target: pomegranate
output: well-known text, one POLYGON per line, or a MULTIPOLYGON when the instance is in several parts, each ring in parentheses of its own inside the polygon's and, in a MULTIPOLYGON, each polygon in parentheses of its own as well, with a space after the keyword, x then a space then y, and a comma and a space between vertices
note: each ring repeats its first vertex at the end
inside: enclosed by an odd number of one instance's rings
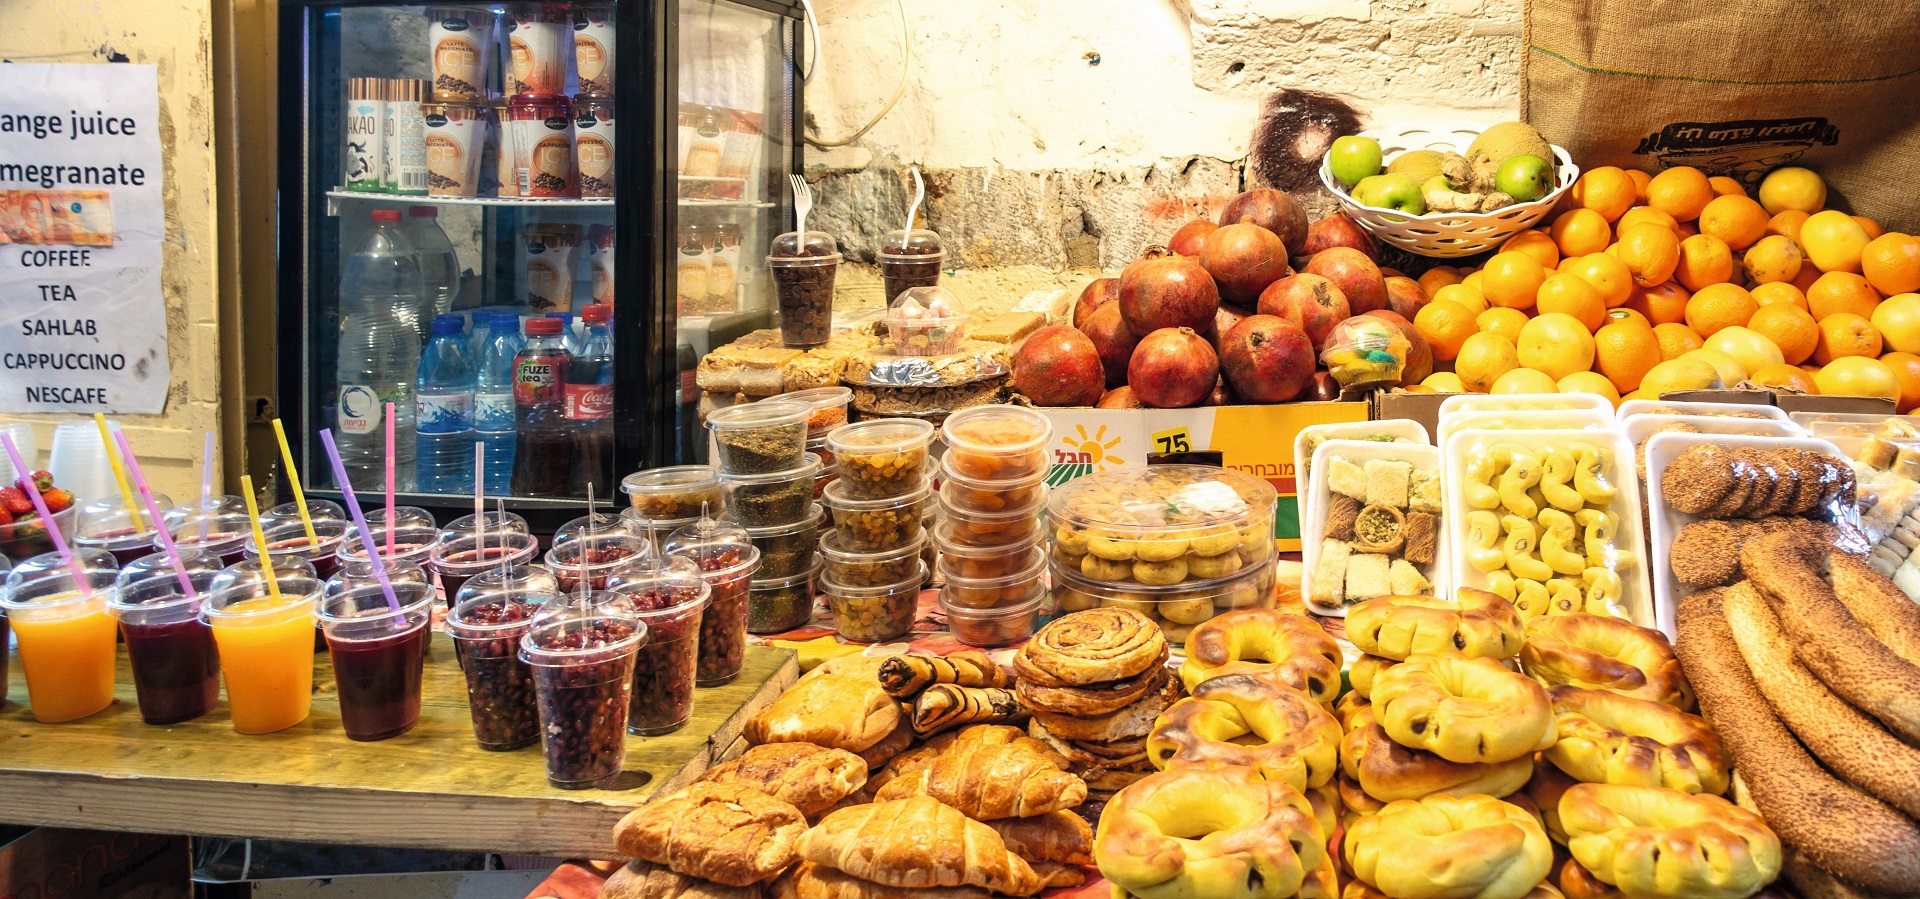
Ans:
POLYGON ((1081 328, 1096 349, 1105 373, 1104 386, 1110 388, 1126 384, 1128 362, 1139 340, 1130 330, 1121 317, 1118 305, 1111 303, 1096 309, 1081 328))
POLYGON ((1207 219, 1196 219, 1183 225, 1168 239, 1167 246, 1172 252, 1184 256, 1195 257, 1200 256, 1204 240, 1220 226, 1207 219))
POLYGON ((1305 209, 1285 191, 1269 188, 1257 188, 1238 195, 1228 202, 1220 214, 1219 221, 1224 225, 1241 221, 1243 217, 1251 217, 1254 223, 1272 232, 1284 242, 1288 256, 1307 255, 1304 249, 1309 226, 1305 209))
POLYGON ((1223 377, 1216 380, 1216 384, 1202 405, 1207 406, 1218 406, 1235 405, 1236 397, 1232 389, 1223 377))
POLYGON ((1207 399, 1216 385, 1219 374, 1218 358, 1212 346, 1190 327, 1160 329, 1147 334, 1136 349, 1128 365, 1128 382, 1139 402, 1154 408, 1175 408, 1195 406, 1207 399))
POLYGON ((1312 343, 1305 331, 1291 321, 1272 315, 1259 314, 1245 319, 1223 338, 1220 362, 1225 378, 1237 395, 1252 403, 1279 403, 1296 399, 1311 384, 1317 357, 1312 343))
POLYGON ((1388 308, 1409 321, 1416 316, 1419 310, 1430 302, 1430 298, 1424 288, 1416 280, 1403 276, 1389 276, 1384 279, 1387 295, 1388 308))
POLYGON ((1218 289, 1205 268, 1194 258, 1171 254, 1164 246, 1149 246, 1141 257, 1128 265, 1121 275, 1117 305, 1127 325, 1134 333, 1143 335, 1165 328, 1187 327, 1198 332, 1211 327, 1219 302, 1218 289))
POLYGON ((1074 327, 1081 327, 1096 309, 1110 303, 1117 298, 1118 278, 1099 278, 1089 283, 1083 290, 1074 307, 1072 321, 1074 327))
POLYGON ((1376 264, 1362 252, 1348 247, 1334 247, 1315 254, 1308 262, 1303 271, 1326 277, 1339 287, 1347 299, 1353 314, 1362 314, 1389 307, 1384 278, 1376 264))
POLYGON ((1147 407, 1136 398, 1131 387, 1123 385, 1106 392, 1096 404, 1096 408, 1107 409, 1142 409, 1147 407))
POLYGON ((1364 317, 1380 319, 1393 324, 1409 341, 1411 345, 1407 353, 1400 384, 1414 386, 1433 373, 1434 359, 1431 346, 1417 331, 1409 319, 1393 310, 1379 310, 1368 314, 1364 317))
POLYGON ((1376 244, 1370 235, 1342 213, 1336 213, 1314 222, 1309 228, 1300 255, 1311 256, 1329 248, 1340 246, 1355 249, 1374 259, 1378 257, 1376 244))
POLYGON ((1103 391, 1104 373, 1098 351, 1086 335, 1068 325, 1053 325, 1041 328, 1028 337, 1014 356, 1012 380, 1015 388, 1040 406, 1089 406, 1098 401, 1103 391))
POLYGON ((1216 314, 1211 330, 1202 334, 1215 346, 1217 353, 1220 348, 1220 339, 1242 320, 1253 313, 1244 308, 1223 303, 1216 314))
POLYGON ((1323 370, 1315 373, 1309 394, 1311 400, 1324 402, 1340 400, 1341 387, 1329 372, 1323 370))
POLYGON ((1206 238, 1200 258, 1202 264, 1215 281, 1222 300, 1246 305, 1254 303, 1267 286, 1290 273, 1286 246, 1273 232, 1253 223, 1249 215, 1236 223, 1219 228, 1206 238))
POLYGON ((1349 304, 1343 292, 1328 279, 1315 274, 1301 273, 1277 281, 1262 293, 1258 306, 1258 313, 1276 316, 1290 321, 1301 328, 1311 340, 1316 350, 1322 348, 1329 332, 1352 313, 1349 304))

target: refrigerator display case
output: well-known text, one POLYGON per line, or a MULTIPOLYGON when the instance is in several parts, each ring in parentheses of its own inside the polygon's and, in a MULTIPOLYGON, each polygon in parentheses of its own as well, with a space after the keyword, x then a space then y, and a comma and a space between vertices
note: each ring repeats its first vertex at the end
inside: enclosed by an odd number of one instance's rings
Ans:
POLYGON ((571 514, 588 496, 613 496, 621 476, 643 468, 706 461, 692 370, 708 349, 775 322, 776 301, 765 249, 793 220, 788 174, 799 171, 801 10, 798 0, 627 0, 425 5, 336 0, 282 0, 278 400, 310 495, 340 494, 318 434, 331 428, 357 493, 380 493, 387 483, 387 429, 394 431, 392 472, 401 503, 435 508, 470 508, 475 481, 516 509, 571 514), (475 472, 475 443, 485 445, 486 468, 475 472))

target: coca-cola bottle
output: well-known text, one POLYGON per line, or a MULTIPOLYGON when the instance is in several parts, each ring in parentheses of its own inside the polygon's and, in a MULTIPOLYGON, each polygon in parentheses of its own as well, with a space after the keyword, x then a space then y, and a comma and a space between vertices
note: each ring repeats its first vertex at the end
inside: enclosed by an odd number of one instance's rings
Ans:
POLYGON ((563 343, 561 320, 543 317, 526 319, 524 326, 526 342, 514 359, 514 392, 516 427, 516 453, 511 485, 514 494, 526 496, 566 496, 574 443, 566 413, 565 393, 571 358, 563 343))
POLYGON ((580 353, 571 361, 565 383, 565 411, 575 444, 570 485, 573 494, 584 494, 589 483, 596 485, 596 494, 605 495, 613 481, 612 426, 614 365, 609 323, 612 310, 609 305, 593 304, 585 307, 580 314, 587 330, 580 353))

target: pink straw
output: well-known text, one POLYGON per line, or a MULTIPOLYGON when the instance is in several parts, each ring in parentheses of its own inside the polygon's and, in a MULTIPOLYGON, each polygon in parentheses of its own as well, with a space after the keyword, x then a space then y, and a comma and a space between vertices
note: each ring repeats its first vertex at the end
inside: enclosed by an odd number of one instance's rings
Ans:
POLYGON ((385 454, 386 472, 385 485, 386 517, 386 536, 387 552, 391 555, 395 553, 395 521, 396 517, 395 486, 395 407, 391 401, 385 404, 385 454))
MULTIPOLYGON (((397 614, 400 608, 383 559, 369 529, 362 510, 353 491, 330 429, 321 429, 319 435, 337 482, 342 491, 345 504, 357 529, 364 550, 368 556, 370 565, 379 583, 390 609, 397 614)), ((397 620, 396 627, 405 623, 397 620)))
POLYGON ((476 440, 475 445, 474 486, 474 511, 477 535, 476 546, 476 559, 484 560, 484 553, 486 529, 484 518, 484 485, 483 472, 485 460, 484 442, 476 440))
MULTIPOLYGON (((197 596, 185 569, 178 549, 162 516, 150 486, 129 444, 124 431, 114 431, 114 437, 135 484, 154 523, 158 538, 186 596, 191 597, 197 596)), ((205 527, 204 519, 211 514, 203 502, 202 520, 202 534, 205 527)))
POLYGON ((25 463, 10 434, 0 430, 0 440, 13 467, 21 474, 20 481, 46 528, 47 533, 59 556, 69 569, 82 596, 91 596, 91 588, 79 560, 75 558, 61 534, 32 476, 32 471, 25 463))

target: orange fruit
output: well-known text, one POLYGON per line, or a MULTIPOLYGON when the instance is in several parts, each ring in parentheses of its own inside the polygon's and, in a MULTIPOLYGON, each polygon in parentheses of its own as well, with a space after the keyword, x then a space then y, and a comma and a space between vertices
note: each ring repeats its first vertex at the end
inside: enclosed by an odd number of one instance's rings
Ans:
POLYGON ((1848 312, 1865 318, 1871 316, 1881 299, 1879 294, 1863 276, 1849 272, 1829 271, 1819 276, 1805 292, 1810 311, 1817 321, 1835 313, 1848 312))
POLYGON ((1712 389, 1727 386, 1719 371, 1707 361, 1696 358, 1677 358, 1664 361, 1650 370, 1642 380, 1642 386, 1633 393, 1635 398, 1657 399, 1663 393, 1679 390, 1712 389))
POLYGON ((1676 282, 1670 280, 1661 284, 1650 287, 1636 287, 1623 308, 1630 309, 1643 315, 1651 325, 1684 322, 1685 306, 1691 294, 1676 282))
POLYGON ((1488 304, 1479 289, 1464 283, 1444 286, 1433 294, 1433 300, 1445 299, 1452 301, 1466 308, 1471 314, 1476 316, 1487 308, 1488 304))
POLYGON ((1580 257, 1566 272, 1587 281, 1594 288, 1609 309, 1626 303, 1635 284, 1632 271, 1619 257, 1608 253, 1598 253, 1580 257))
POLYGON ((1750 289, 1750 293, 1761 306, 1777 304, 1789 304, 1805 310, 1809 307, 1804 292, 1793 284, 1785 282, 1760 283, 1750 289))
POLYGON ((1698 169, 1686 165, 1665 169, 1652 178, 1647 189, 1647 205, 1671 216, 1677 221, 1690 221, 1698 218, 1715 195, 1707 176, 1698 169))
POLYGON ((1713 176, 1708 179, 1709 184, 1716 196, 1745 195, 1745 188, 1737 180, 1726 176, 1713 176))
POLYGON ((1563 313, 1544 313, 1526 322, 1522 329, 1520 339, 1516 341, 1517 357, 1521 366, 1543 372, 1556 381, 1574 372, 1587 371, 1593 367, 1596 353, 1596 345, 1591 329, 1571 316, 1563 313))
POLYGON ((1704 340, 1685 324, 1669 323, 1656 325, 1654 331, 1660 346, 1663 360, 1674 360, 1686 353, 1704 347, 1704 340))
MULTIPOLYGON (((1665 359, 1659 340, 1653 328, 1629 318, 1613 318, 1594 335, 1595 353, 1595 369, 1612 383, 1617 390, 1624 392, 1636 389, 1647 372, 1665 359)), ((1619 310, 1612 315, 1622 315, 1619 310)))
POLYGON ((1895 351, 1887 353, 1880 357, 1880 361, 1886 364, 1892 372, 1900 389, 1900 397, 1896 400, 1897 410, 1900 414, 1907 414, 1920 405, 1920 355, 1906 352, 1895 351))
POLYGON ((1734 326, 1722 329, 1706 340, 1705 348, 1722 353, 1736 360, 1742 367, 1742 375, 1770 364, 1783 364, 1787 361, 1778 345, 1766 336, 1745 326, 1734 326))
POLYGON ((1818 394, 1818 388, 1812 376, 1798 366, 1789 364, 1767 365, 1749 374, 1747 380, 1770 387, 1792 387, 1809 394, 1818 394))
POLYGON ((1819 319, 1819 338, 1812 358, 1817 364, 1826 365, 1835 359, 1851 356, 1879 357, 1883 345, 1881 336, 1868 319, 1859 315, 1841 312, 1819 319))
POLYGON ((1784 236, 1797 242, 1801 226, 1809 216, 1809 213, 1797 210, 1784 210, 1775 214, 1770 218, 1766 228, 1767 233, 1784 236))
POLYGON ((1519 233, 1508 239, 1500 248, 1501 253, 1512 252, 1524 253, 1533 257, 1544 268, 1550 269, 1556 267, 1560 259, 1560 252, 1551 235, 1544 229, 1530 229, 1519 233))
POLYGON ((1638 169, 1626 169, 1626 174, 1635 186, 1635 197, 1636 203, 1645 204, 1648 196, 1648 190, 1652 176, 1648 173, 1638 169))
POLYGON ((1841 358, 1823 366, 1814 376, 1820 394, 1827 395, 1881 396, 1898 402, 1901 395, 1900 383, 1890 367, 1876 358, 1854 356, 1841 358))
POLYGON ((1697 291, 1709 285, 1728 281, 1732 275, 1732 259, 1730 247, 1720 238, 1704 234, 1698 234, 1682 240, 1680 250, 1680 258, 1674 277, 1690 290, 1697 291))
POLYGON ((1483 276, 1482 271, 1477 268, 1466 273, 1463 277, 1461 283, 1464 286, 1472 289, 1477 293, 1485 294, 1482 286, 1483 276))
POLYGON ((1892 232, 1873 238, 1862 251, 1861 270, 1868 281, 1877 291, 1889 295, 1920 291, 1920 239, 1904 233, 1892 232))
POLYGON ((1450 266, 1435 266, 1416 279, 1420 286, 1431 296, 1442 287, 1460 283, 1462 276, 1458 269, 1450 266))
POLYGON ((1686 306, 1686 324, 1703 338, 1710 337, 1721 328, 1746 325, 1758 308, 1758 304, 1745 289, 1731 283, 1710 284, 1692 294, 1686 306))
POLYGON ((1823 272, 1816 266, 1809 262, 1803 264, 1799 273, 1790 283, 1804 294, 1823 272))
POLYGON ((1526 253, 1503 251, 1490 258, 1480 273, 1482 291, 1489 305, 1514 309, 1527 309, 1533 307, 1538 289, 1547 276, 1546 271, 1534 256, 1526 253))
POLYGON ((1769 217, 1761 205, 1742 194, 1715 197, 1700 214, 1699 226, 1702 233, 1719 237, 1735 250, 1745 249, 1764 235, 1769 217))
POLYGON ((1634 284, 1640 286, 1655 286, 1670 279, 1679 262, 1679 239, 1672 230, 1658 223, 1639 223, 1620 227, 1617 257, 1623 262, 1630 273, 1634 284))
POLYGON ((1464 341, 1478 331, 1473 312, 1453 300, 1437 298, 1417 312, 1413 323, 1416 332, 1431 345, 1435 360, 1448 361, 1456 358, 1464 341))
MULTIPOLYGON (((1634 204, 1637 191, 1634 183, 1621 168, 1613 166, 1601 166, 1583 172, 1570 190, 1576 205, 1599 212, 1609 223, 1616 220, 1634 204)), ((1650 182, 1648 195, 1651 199, 1654 187, 1650 182)))
POLYGON ((1554 220, 1549 233, 1563 257, 1578 257, 1593 253, 1602 252, 1611 241, 1611 229, 1606 218, 1594 209, 1576 208, 1554 220))
POLYGON ((1823 272, 1859 272, 1864 248, 1871 239, 1864 228, 1852 218, 1836 210, 1823 210, 1812 214, 1802 225, 1799 234, 1799 241, 1807 257, 1823 272))
POLYGON ((1487 393, 1500 377, 1519 367, 1517 352, 1512 341, 1494 333, 1477 333, 1470 336, 1462 345, 1455 363, 1455 372, 1469 391, 1487 393))
POLYGON ((1621 321, 1628 321, 1637 323, 1651 330, 1653 325, 1640 311, 1625 306, 1608 310, 1607 316, 1609 323, 1621 321))
POLYGON ((1743 264, 1750 281, 1757 283, 1790 282, 1798 275, 1803 262, 1803 255, 1799 246, 1789 238, 1777 235, 1766 235, 1748 247, 1743 259, 1743 264))
POLYGON ((1869 318, 1874 327, 1880 332, 1887 346, 1895 351, 1920 354, 1920 293, 1903 293, 1888 298, 1875 307, 1869 318))
POLYGON ((1600 295, 1588 281, 1572 273, 1556 273, 1545 280, 1537 295, 1536 310, 1537 314, 1562 313, 1569 315, 1591 331, 1604 325, 1607 306, 1600 295))
POLYGON ((1679 223, 1669 214, 1648 206, 1635 206, 1622 216, 1616 224, 1616 231, 1623 233, 1625 229, 1634 224, 1658 224, 1674 232, 1677 239, 1679 235, 1679 223))
POLYGON ((1501 307, 1493 307, 1479 314, 1475 320, 1479 331, 1496 333, 1507 338, 1511 341, 1518 341, 1521 330, 1530 318, 1523 310, 1501 307))
POLYGON ((1799 210, 1810 214, 1822 210, 1826 197, 1826 185, 1818 174, 1802 167, 1783 167, 1772 170, 1764 177, 1757 191, 1757 199, 1769 213, 1775 214, 1788 209, 1799 210))
POLYGON ((1698 234, 1699 230, 1696 223, 1692 222, 1681 222, 1679 225, 1679 233, 1682 239, 1698 234))
POLYGON ((1870 240, 1881 236, 1884 232, 1880 225, 1874 220, 1864 216, 1855 215, 1850 216, 1867 234, 1870 240))
POLYGON ((1810 357, 1815 350, 1820 332, 1816 320, 1804 309, 1790 303, 1776 303, 1762 306, 1754 312, 1746 327, 1769 339, 1780 349, 1787 364, 1798 364, 1810 357))

